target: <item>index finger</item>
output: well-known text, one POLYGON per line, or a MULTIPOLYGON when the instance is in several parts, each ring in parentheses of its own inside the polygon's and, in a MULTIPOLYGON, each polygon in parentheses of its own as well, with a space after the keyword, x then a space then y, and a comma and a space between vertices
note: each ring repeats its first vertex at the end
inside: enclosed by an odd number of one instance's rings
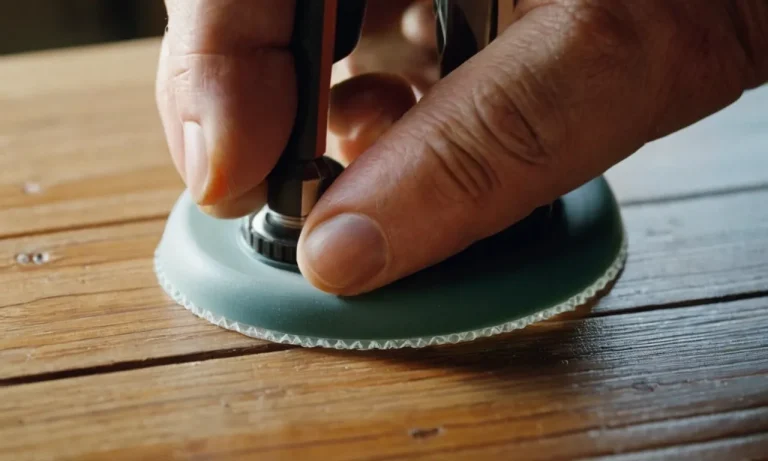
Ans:
POLYGON ((276 162, 288 139, 295 114, 296 94, 293 60, 288 48, 293 25, 294 2, 285 0, 166 0, 169 21, 167 32, 164 38, 156 82, 156 99, 172 158, 196 202, 215 215, 217 206, 263 194, 262 182, 276 162))

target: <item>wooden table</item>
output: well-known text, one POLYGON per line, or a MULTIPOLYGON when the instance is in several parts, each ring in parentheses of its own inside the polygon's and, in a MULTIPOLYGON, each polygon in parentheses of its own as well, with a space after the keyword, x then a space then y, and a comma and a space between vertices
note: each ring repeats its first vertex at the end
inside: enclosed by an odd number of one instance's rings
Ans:
POLYGON ((153 100, 153 83, 158 43, 154 40, 3 58, 0 62, 0 425, 0 456, 4 459, 378 459, 554 459, 606 457, 613 459, 755 459, 768 457, 768 86, 748 94, 728 109, 684 131, 650 145, 608 173, 621 201, 630 237, 630 254, 627 268, 611 293, 589 312, 558 318, 504 337, 458 346, 431 349, 360 353, 299 349, 253 340, 208 324, 173 304, 156 284, 151 258, 171 206, 182 189, 166 150, 153 100))

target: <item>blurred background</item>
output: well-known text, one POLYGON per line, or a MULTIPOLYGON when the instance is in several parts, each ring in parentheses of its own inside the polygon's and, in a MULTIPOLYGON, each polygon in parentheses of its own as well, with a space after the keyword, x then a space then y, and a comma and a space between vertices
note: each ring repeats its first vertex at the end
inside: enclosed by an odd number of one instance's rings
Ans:
POLYGON ((0 55, 117 41, 162 35, 166 22, 164 0, 0 0, 0 55))

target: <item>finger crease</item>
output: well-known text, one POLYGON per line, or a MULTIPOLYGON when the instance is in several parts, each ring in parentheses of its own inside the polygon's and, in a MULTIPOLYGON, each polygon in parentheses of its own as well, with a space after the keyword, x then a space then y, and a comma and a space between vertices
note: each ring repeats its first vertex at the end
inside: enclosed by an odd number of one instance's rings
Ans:
MULTIPOLYGON (((441 149, 434 145, 434 141, 427 137, 426 142, 428 152, 440 165, 440 171, 447 175, 452 185, 458 188, 460 193, 464 194, 465 197, 471 197, 472 193, 465 180, 461 179, 457 174, 454 168, 450 164, 441 152, 441 149)), ((450 202, 456 202, 459 198, 458 196, 454 196, 446 191, 444 187, 437 187, 438 190, 442 192, 444 196, 448 198, 450 202)))

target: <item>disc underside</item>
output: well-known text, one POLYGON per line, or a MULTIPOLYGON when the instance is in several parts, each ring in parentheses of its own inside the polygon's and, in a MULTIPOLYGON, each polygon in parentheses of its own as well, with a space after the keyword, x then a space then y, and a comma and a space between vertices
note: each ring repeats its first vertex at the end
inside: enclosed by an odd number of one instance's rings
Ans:
POLYGON ((240 231, 241 221, 215 219, 199 211, 187 192, 183 193, 171 213, 155 256, 155 269, 162 286, 175 301, 197 315, 219 326, 256 338, 308 347, 327 347, 341 349, 382 349, 425 346, 466 341, 510 331, 575 308, 589 301, 617 277, 625 261, 626 243, 619 209, 609 186, 603 178, 598 178, 562 197, 559 202, 554 224, 548 232, 524 230, 517 226, 476 244, 453 258, 371 293, 348 298, 331 295, 314 288, 298 272, 277 268, 264 263, 243 243, 240 231))

